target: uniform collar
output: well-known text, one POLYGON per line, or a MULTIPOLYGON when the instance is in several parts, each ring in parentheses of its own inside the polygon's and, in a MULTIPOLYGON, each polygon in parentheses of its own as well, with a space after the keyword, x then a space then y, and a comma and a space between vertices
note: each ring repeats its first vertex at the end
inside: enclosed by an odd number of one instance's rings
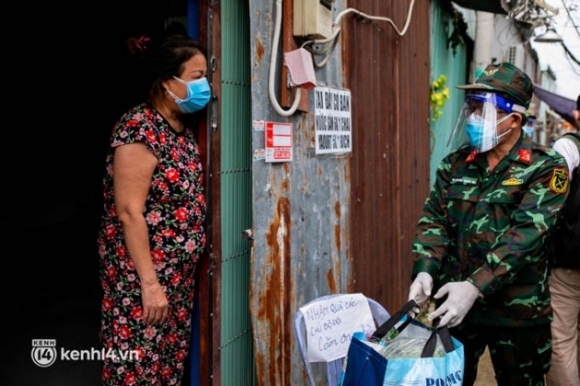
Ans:
POLYGON ((513 161, 520 162, 526 164, 531 164, 532 160, 532 139, 528 136, 522 131, 520 138, 516 143, 508 155, 508 158, 513 161))
MULTIPOLYGON (((522 133, 519 139, 510 151, 506 157, 511 161, 521 162, 527 164, 531 164, 532 143, 532 139, 529 137, 522 131, 522 133)), ((475 161, 478 157, 478 151, 474 149, 469 152, 464 162, 468 163, 475 161)))

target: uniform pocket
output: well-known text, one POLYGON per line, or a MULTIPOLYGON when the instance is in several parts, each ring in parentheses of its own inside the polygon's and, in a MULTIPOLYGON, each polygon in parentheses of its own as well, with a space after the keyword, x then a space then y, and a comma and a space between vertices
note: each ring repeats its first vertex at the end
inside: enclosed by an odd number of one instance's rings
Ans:
POLYGON ((487 201, 491 204, 518 204, 521 202, 524 192, 521 186, 516 187, 502 187, 495 190, 488 194, 487 201))
POLYGON ((470 224, 474 221, 475 210, 478 203, 478 192, 476 187, 463 185, 451 185, 445 194, 445 198, 447 203, 447 212, 450 224, 453 228, 454 232, 462 233, 469 232, 470 224))

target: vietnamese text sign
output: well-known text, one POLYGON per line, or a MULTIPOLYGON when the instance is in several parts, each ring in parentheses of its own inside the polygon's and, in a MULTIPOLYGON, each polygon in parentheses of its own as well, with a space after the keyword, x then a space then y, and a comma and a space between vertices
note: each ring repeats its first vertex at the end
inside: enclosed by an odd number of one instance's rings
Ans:
POLYGON ((293 142, 292 138, 293 132, 291 123, 267 122, 265 124, 265 162, 283 162, 292 161, 292 150, 293 142))
POLYGON ((333 154, 352 152, 352 147, 351 93, 347 90, 342 90, 323 87, 314 87, 315 103, 315 140, 316 154, 333 154))
POLYGON ((329 362, 346 356, 351 339, 352 333, 361 331, 372 333, 376 328, 367 299, 364 295, 360 294, 347 294, 334 297, 299 308, 303 315, 306 329, 306 338, 309 362, 329 362))

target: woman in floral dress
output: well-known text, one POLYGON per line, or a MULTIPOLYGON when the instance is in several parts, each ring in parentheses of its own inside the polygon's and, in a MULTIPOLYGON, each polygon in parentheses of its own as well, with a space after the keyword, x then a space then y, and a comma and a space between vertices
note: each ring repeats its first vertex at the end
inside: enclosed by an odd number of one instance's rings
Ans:
POLYGON ((101 259, 101 279, 104 295, 102 303, 102 338, 105 354, 102 376, 104 385, 180 385, 189 348, 193 304, 194 270, 205 243, 204 221, 205 209, 202 181, 202 164, 192 128, 185 123, 185 115, 202 110, 209 102, 210 90, 206 77, 207 69, 206 57, 198 43, 188 38, 174 36, 162 42, 151 54, 152 78, 148 101, 135 107, 123 115, 112 132, 104 182, 104 212, 98 240, 101 259))

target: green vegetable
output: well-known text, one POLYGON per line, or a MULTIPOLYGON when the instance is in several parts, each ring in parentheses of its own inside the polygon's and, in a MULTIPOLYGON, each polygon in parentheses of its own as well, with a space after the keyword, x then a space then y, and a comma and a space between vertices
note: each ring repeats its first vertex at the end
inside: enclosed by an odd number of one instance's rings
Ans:
MULTIPOLYGON (((413 358, 420 358, 424 347, 428 339, 420 339, 403 337, 399 337, 389 342, 376 350, 388 359, 413 358)), ((445 356, 445 351, 440 342, 438 341, 433 357, 441 357, 445 356)))

